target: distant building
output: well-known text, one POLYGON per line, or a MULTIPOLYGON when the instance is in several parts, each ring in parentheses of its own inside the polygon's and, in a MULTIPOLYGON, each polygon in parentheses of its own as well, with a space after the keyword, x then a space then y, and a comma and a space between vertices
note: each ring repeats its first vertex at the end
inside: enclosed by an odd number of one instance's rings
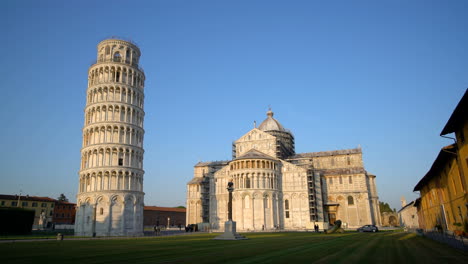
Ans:
POLYGON ((186 223, 186 209, 184 208, 156 207, 158 206, 144 206, 144 226, 155 226, 176 227, 180 226, 185 227, 186 223))
POLYGON ((421 196, 420 201, 416 201, 420 224, 420 228, 430 230, 435 228, 452 231, 461 229, 464 221, 468 221, 468 198, 467 193, 468 171, 468 148, 466 135, 468 135, 468 90, 466 90, 464 95, 452 114, 440 135, 444 136, 451 133, 455 133, 455 143, 442 148, 426 175, 414 186, 414 191, 419 191, 421 196))
POLYGON ((414 205, 415 206, 417 210, 418 220, 419 228, 424 228, 425 225, 423 220, 422 209, 421 199, 420 197, 415 200, 414 205))
POLYGON ((408 204, 406 204, 406 200, 402 200, 402 208, 398 211, 398 215, 400 226, 402 226, 408 228, 419 228, 418 216, 417 211, 417 207, 415 207, 415 201, 412 201, 408 204))
POLYGON ((33 229, 40 228, 48 228, 52 227, 53 221, 54 209, 56 200, 48 197, 41 197, 25 195, 26 196, 14 195, 10 195, 0 194, 0 207, 16 207, 28 209, 35 211, 35 215, 33 225, 33 229))
POLYGON ((76 208, 76 204, 72 203, 66 202, 57 201, 55 206, 54 209, 53 216, 53 220, 52 220, 54 224, 64 225, 73 225, 75 221, 76 208))
POLYGON ((381 215, 381 225, 387 227, 395 227, 400 225, 398 219, 398 214, 394 212, 382 212, 381 215))
POLYGON ((316 224, 322 229, 340 219, 346 227, 357 227, 367 224, 380 224, 379 204, 375 181, 376 176, 368 173, 364 168, 361 148, 295 154, 295 142, 292 132, 284 128, 273 116, 273 112, 268 110, 266 119, 233 143, 232 152, 232 160, 207 162, 200 162, 195 165, 193 179, 187 183, 187 224, 209 223, 213 229, 223 230, 227 216, 228 193, 226 189, 229 181, 234 182, 233 203, 233 220, 237 222, 237 231, 283 229, 296 230, 313 229, 316 224))

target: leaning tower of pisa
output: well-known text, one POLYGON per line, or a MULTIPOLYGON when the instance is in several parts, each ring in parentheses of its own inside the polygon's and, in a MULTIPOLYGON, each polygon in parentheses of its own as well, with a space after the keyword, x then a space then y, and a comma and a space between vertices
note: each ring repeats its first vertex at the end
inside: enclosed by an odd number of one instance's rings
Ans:
POLYGON ((81 153, 81 164, 79 174, 79 188, 77 198, 77 209, 75 225, 75 234, 86 236, 113 236, 128 235, 135 236, 143 234, 143 201, 144 197, 143 188, 143 143, 144 131, 143 127, 144 113, 143 109, 145 76, 143 71, 139 66, 140 50, 136 45, 128 41, 117 39, 106 39, 97 45, 97 61, 90 66, 88 73, 88 83, 85 112, 85 120, 81 153))

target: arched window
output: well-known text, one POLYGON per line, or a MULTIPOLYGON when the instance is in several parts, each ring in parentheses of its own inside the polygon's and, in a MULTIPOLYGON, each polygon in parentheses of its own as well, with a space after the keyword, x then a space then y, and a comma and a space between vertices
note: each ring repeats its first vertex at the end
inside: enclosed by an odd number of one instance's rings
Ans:
POLYGON ((348 205, 354 205, 354 200, 352 196, 348 196, 348 205))
POLYGON ((126 51, 126 58, 125 59, 126 63, 129 63, 130 61, 130 51, 128 48, 126 51))
POLYGON ((251 184, 250 183, 250 179, 247 175, 246 180, 246 188, 251 188, 250 186, 251 184))
POLYGON ((121 56, 119 52, 115 52, 117 53, 114 53, 114 57, 113 58, 114 62, 120 62, 121 60, 121 56))

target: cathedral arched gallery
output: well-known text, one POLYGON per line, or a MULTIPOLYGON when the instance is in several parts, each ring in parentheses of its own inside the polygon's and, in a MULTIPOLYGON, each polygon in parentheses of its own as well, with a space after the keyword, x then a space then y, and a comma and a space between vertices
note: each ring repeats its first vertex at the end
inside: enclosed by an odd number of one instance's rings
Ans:
POLYGON ((374 175, 368 173, 364 168, 361 148, 305 153, 295 153, 294 135, 282 126, 274 117, 270 109, 265 120, 234 142, 232 148, 232 160, 225 161, 199 162, 194 167, 194 177, 187 185, 187 224, 207 223, 213 230, 223 230, 227 215, 228 192, 226 188, 229 181, 234 182, 233 203, 233 220, 237 222, 237 230, 246 231, 279 229, 292 230, 313 229, 315 224, 322 228, 327 228, 336 220, 340 219, 345 227, 352 228, 368 224, 380 225, 379 204, 374 175))

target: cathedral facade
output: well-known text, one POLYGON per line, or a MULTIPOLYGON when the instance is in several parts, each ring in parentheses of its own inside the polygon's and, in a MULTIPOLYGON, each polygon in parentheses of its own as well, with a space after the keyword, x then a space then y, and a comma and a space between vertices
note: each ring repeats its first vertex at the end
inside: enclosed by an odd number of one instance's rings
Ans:
POLYGON ((227 185, 230 181, 234 183, 233 200, 233 221, 237 221, 237 230, 246 231, 281 229, 288 230, 298 230, 313 229, 316 224, 322 229, 327 228, 337 220, 341 220, 345 227, 353 228, 368 224, 380 225, 379 204, 374 175, 367 173, 363 165, 361 148, 296 154, 293 134, 282 126, 273 116, 273 111, 267 111, 267 117, 259 126, 254 128, 233 143, 232 161, 198 162, 194 168, 194 177, 187 185, 187 224, 205 223, 215 230, 223 230, 224 222, 228 220, 228 196, 227 185))

